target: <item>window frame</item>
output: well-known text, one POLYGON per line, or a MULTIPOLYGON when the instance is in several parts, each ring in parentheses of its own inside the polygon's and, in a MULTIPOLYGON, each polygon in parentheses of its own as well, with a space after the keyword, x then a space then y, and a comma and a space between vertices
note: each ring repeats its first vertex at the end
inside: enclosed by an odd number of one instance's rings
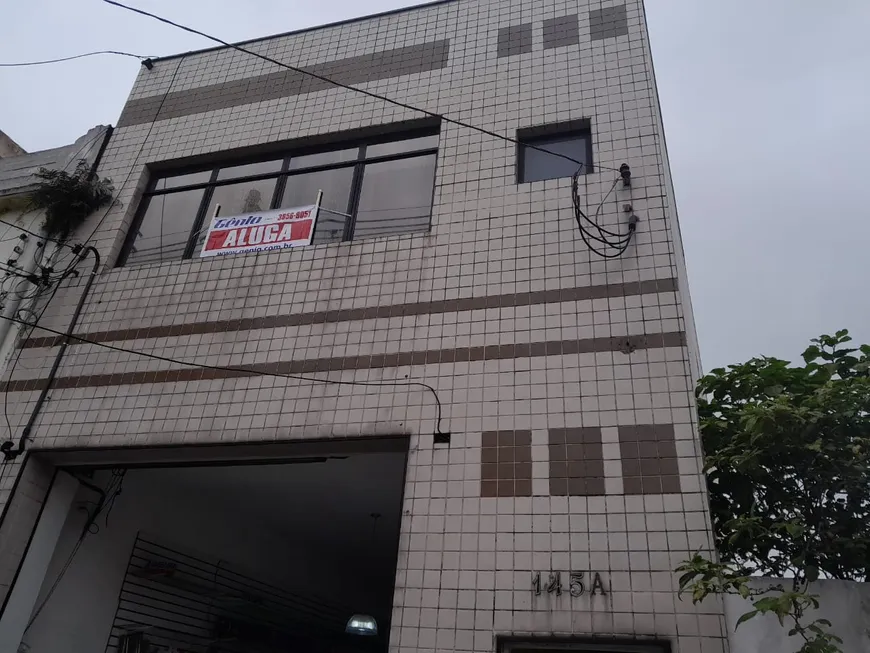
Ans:
POLYGON ((568 177, 562 177, 530 181, 525 181, 525 145, 538 146, 546 149, 546 144, 541 144, 542 141, 563 138, 584 138, 586 147, 585 155, 587 163, 583 168, 583 174, 591 174, 595 172, 593 154, 593 136, 591 122, 588 118, 558 123, 554 123, 517 129, 516 162, 515 178, 517 184, 537 183, 559 179, 568 177))
POLYGON ((145 266, 195 258, 196 235, 202 230, 208 218, 205 214, 210 206, 215 188, 247 182, 277 179, 268 210, 277 209, 284 195, 287 179, 294 176, 344 168, 353 168, 343 233, 340 242, 349 242, 353 239, 365 168, 370 164, 435 155, 435 172, 432 195, 429 199, 430 209, 428 226, 431 230, 432 209, 437 181, 440 138, 440 127, 436 125, 398 132, 383 133, 375 136, 333 141, 327 144, 288 148, 277 153, 226 159, 153 172, 138 207, 114 267, 123 267, 127 265, 137 239, 135 235, 139 230, 146 215, 151 198, 186 191, 205 189, 181 258, 161 260, 140 264, 145 266), (365 158, 368 146, 394 142, 399 142, 427 136, 439 136, 439 142, 432 147, 365 158), (289 168, 292 159, 304 156, 357 148, 356 157, 338 162, 294 169, 289 168), (282 161, 279 171, 218 180, 221 169, 279 159, 282 161), (208 181, 159 189, 155 189, 160 180, 210 170, 211 174, 208 181))

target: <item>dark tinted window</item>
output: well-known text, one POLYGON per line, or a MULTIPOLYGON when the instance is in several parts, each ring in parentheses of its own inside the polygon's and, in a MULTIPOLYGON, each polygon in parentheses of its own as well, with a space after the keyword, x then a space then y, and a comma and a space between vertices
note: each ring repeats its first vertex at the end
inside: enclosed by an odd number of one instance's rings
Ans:
POLYGON ((140 223, 132 246, 129 252, 127 260, 129 264, 142 264, 182 258, 190 238, 205 191, 204 189, 199 189, 149 197, 144 216, 140 223))
POLYGON ((591 162, 590 152, 591 146, 589 131, 582 131, 558 135, 518 138, 524 145, 519 146, 519 183, 571 177, 580 169, 583 174, 588 173, 591 162), (581 169, 577 162, 583 164, 581 169))
POLYGON ((351 166, 292 175, 287 178, 283 197, 278 208, 310 205, 315 203, 318 191, 323 190, 321 209, 318 215, 313 242, 320 243, 339 241, 343 239, 354 175, 355 167, 351 166))
POLYGON ((370 164, 365 166, 362 186, 354 231, 354 238, 427 231, 430 223, 436 156, 432 155, 370 164))
POLYGON ((158 178, 146 195, 133 230, 128 239, 120 264, 143 264, 198 255, 214 216, 231 217, 277 209, 307 206, 316 203, 319 190, 324 192, 313 239, 313 244, 424 231, 429 229, 433 196, 438 133, 416 131, 386 143, 382 138, 372 142, 360 141, 313 153, 309 150, 266 161, 224 164, 210 170, 158 178))

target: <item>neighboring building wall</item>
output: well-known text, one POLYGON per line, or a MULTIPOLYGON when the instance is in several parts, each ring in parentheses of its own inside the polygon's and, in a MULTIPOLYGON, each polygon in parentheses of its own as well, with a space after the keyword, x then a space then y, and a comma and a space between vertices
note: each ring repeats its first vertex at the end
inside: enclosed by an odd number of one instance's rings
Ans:
MULTIPOLYGON (((806 613, 804 623, 809 623, 819 618, 829 620, 832 625, 829 631, 843 639, 840 649, 845 653, 857 653, 870 651, 870 584, 835 580, 823 580, 812 584, 810 592, 819 596, 820 610, 806 613)), ((729 595, 725 600, 725 609, 731 650, 743 653, 795 653, 804 642, 799 636, 788 637, 788 633, 793 624, 780 625, 775 615, 757 616, 736 628, 736 624, 741 615, 752 610, 752 601, 729 595)), ((757 578, 750 583, 753 588, 762 589, 778 584, 788 585, 792 579, 757 578)))
MULTIPOLYGON (((349 437, 410 432, 412 436, 392 633, 393 650, 492 651, 496 634, 620 635, 668 639, 676 653, 720 653, 727 648, 721 605, 677 600, 674 568, 695 551, 712 548, 691 390, 697 359, 641 1, 610 5, 542 0, 459 0, 249 44, 279 59, 328 71, 361 87, 510 136, 516 129, 585 118, 592 122, 595 163, 612 168, 629 162, 635 183, 604 202, 600 218, 608 228, 624 224, 622 205, 629 201, 642 221, 636 241, 623 257, 605 261, 590 254, 576 231, 568 179, 516 185, 516 146, 452 124, 442 123, 431 233, 270 253, 105 270, 87 303, 79 330, 114 345, 215 365, 256 365, 265 370, 307 369, 334 380, 424 382, 438 390, 451 445, 433 446, 436 413, 432 395, 420 388, 342 386, 196 370, 84 344, 71 345, 30 446, 41 449, 349 437), (532 572, 600 571, 608 596, 533 595, 532 572), (645 479, 630 475, 651 452, 656 463, 645 479), (519 461, 508 480, 487 461, 519 461), (377 317, 358 309, 380 305, 377 317)), ((312 85, 305 90, 277 84, 282 68, 223 48, 155 62, 154 70, 142 70, 99 169, 121 189, 113 211, 84 225, 109 263, 117 258, 149 176, 147 165, 419 118, 420 114, 345 90, 312 85)), ((43 338, 25 349, 10 390, 12 425, 25 422, 57 351, 55 340, 43 338)), ((43 323, 65 329, 79 296, 73 287, 53 301, 43 323)), ((601 167, 583 181, 590 207, 604 198, 617 173, 601 167)))
POLYGON ((0 158, 15 156, 27 153, 26 151, 22 148, 6 134, 0 129, 0 158))
MULTIPOLYGON (((73 143, 62 147, 31 153, 12 154, 0 160, 0 221, 0 289, 0 316, 29 319, 35 315, 26 309, 33 308, 34 286, 25 279, 5 271, 11 269, 27 275, 37 270, 38 263, 50 266, 56 246, 33 235, 41 234, 45 217, 42 211, 33 209, 29 199, 30 192, 34 189, 36 181, 33 175, 41 168, 74 171, 80 159, 92 166, 96 164, 99 154, 109 134, 109 127, 97 125, 73 143)), ((0 317, 0 371, 4 370, 14 349, 21 326, 0 317)), ((58 260, 69 261, 68 253, 58 252, 58 260)))

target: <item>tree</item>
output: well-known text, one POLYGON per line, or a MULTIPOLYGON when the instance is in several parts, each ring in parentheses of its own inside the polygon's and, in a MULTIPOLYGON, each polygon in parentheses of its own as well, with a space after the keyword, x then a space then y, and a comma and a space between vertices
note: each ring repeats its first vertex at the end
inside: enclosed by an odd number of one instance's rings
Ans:
POLYGON ((842 641, 828 630, 830 623, 821 619, 805 624, 805 611, 818 607, 818 596, 811 593, 809 583, 820 578, 866 581, 870 575, 870 345, 850 349, 848 331, 840 331, 833 336, 821 336, 803 353, 803 366, 764 356, 724 369, 716 369, 700 380, 696 392, 714 534, 720 561, 710 560, 699 554, 679 567, 681 592, 690 591, 696 603, 711 594, 735 593, 754 600, 754 609, 741 617, 737 626, 758 614, 775 613, 782 623, 794 624, 788 634, 802 637, 801 653, 834 653, 842 641), (790 589, 780 585, 758 592, 749 589, 750 576, 791 577, 790 589))

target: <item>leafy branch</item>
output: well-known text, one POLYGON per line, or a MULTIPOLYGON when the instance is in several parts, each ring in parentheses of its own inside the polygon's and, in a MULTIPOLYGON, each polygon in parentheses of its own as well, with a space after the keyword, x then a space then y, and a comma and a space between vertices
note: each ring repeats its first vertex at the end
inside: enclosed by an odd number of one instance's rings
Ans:
POLYGON ((742 616, 738 625, 759 614, 775 613, 782 624, 792 625, 789 634, 803 638, 801 653, 835 653, 841 640, 827 630, 831 625, 821 618, 806 624, 805 612, 818 607, 818 596, 809 592, 810 583, 821 578, 866 581, 870 573, 870 346, 847 347, 851 339, 845 330, 815 339, 803 354, 803 366, 763 356, 742 364, 714 370, 699 381, 696 393, 716 546, 722 562, 715 562, 698 555, 681 565, 680 592, 691 591, 695 603, 712 594, 736 594, 753 601, 753 610, 742 616), (750 576, 792 577, 791 587, 772 586, 757 596, 749 585, 750 576))

